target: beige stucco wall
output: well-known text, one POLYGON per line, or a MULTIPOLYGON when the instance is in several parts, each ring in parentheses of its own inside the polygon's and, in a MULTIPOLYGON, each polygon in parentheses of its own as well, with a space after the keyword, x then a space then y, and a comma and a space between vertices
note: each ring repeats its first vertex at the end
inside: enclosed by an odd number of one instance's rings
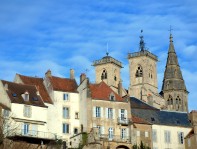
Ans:
POLYGON ((185 149, 185 141, 183 144, 179 144, 178 139, 178 132, 183 132, 185 137, 191 129, 191 128, 184 127, 172 126, 156 125, 152 125, 152 131, 153 129, 157 131, 157 141, 155 142, 153 142, 153 148, 156 147, 154 148, 163 149, 167 148, 174 149, 185 149), (164 132, 167 131, 165 130, 170 131, 171 135, 170 134, 171 140, 172 141, 168 144, 165 143, 164 132))
POLYGON ((152 148, 152 125, 144 124, 138 124, 134 123, 134 136, 133 134, 134 139, 133 144, 137 144, 139 146, 142 140, 142 142, 145 143, 143 144, 152 148), (148 135, 149 136, 145 136, 145 131, 148 135), (139 133, 139 136, 136 134, 139 133))

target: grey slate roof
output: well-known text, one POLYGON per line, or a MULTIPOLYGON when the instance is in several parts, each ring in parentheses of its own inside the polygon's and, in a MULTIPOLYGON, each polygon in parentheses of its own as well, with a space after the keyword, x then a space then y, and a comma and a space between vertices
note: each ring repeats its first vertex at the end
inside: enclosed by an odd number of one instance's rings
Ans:
POLYGON ((135 108, 140 109, 147 109, 156 110, 160 110, 156 108, 149 105, 138 99, 134 97, 130 97, 130 103, 131 109, 135 108))
POLYGON ((191 127, 188 117, 188 113, 178 112, 162 111, 148 105, 144 103, 138 99, 132 97, 130 98, 131 102, 131 114, 145 120, 146 121, 152 124, 162 125, 173 126, 190 127, 191 127), (132 105, 134 102, 135 106, 132 105))

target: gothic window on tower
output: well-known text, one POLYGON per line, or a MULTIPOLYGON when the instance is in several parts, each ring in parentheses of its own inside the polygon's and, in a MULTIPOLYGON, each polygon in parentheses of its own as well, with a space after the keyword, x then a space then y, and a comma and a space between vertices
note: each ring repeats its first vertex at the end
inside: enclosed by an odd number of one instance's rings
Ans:
POLYGON ((149 73, 149 78, 151 78, 152 80, 153 76, 153 70, 152 66, 150 66, 149 73))
POLYGON ((167 102, 168 100, 168 105, 173 105, 173 99, 171 95, 169 95, 168 99, 167 102))
POLYGON ((104 69, 101 76, 101 80, 107 79, 107 71, 104 69))
POLYGON ((136 77, 142 77, 143 75, 143 71, 141 66, 138 66, 136 72, 136 77))

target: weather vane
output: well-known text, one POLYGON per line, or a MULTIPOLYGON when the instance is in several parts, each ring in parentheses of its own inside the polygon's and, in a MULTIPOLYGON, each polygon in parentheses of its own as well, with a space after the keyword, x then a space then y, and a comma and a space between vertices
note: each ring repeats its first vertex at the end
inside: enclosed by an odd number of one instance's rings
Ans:
POLYGON ((106 55, 108 56, 109 55, 108 48, 108 42, 107 45, 107 50, 106 55))
POLYGON ((170 26, 170 29, 169 30, 171 35, 172 29, 173 31, 171 24, 170 26))

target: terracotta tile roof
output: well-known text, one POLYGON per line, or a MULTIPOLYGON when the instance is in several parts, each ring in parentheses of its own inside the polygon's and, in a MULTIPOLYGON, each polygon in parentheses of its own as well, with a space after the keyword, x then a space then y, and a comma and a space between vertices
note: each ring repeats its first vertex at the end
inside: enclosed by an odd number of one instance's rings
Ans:
POLYGON ((10 82, 2 80, 3 85, 7 84, 8 85, 7 94, 9 96, 11 103, 16 103, 30 105, 43 107, 47 107, 42 100, 39 95, 36 94, 37 90, 35 86, 31 85, 21 84, 10 82), (24 100, 22 96, 25 92, 28 92, 29 94, 29 100, 27 101, 24 100))
POLYGON ((44 102, 52 104, 53 103, 43 83, 43 78, 39 78, 33 77, 25 76, 18 74, 18 75, 24 84, 33 85, 35 85, 37 88, 39 92, 41 97, 42 97, 42 99, 44 102))
POLYGON ((53 87, 53 90, 58 91, 69 92, 78 93, 77 89, 78 87, 77 83, 75 79, 62 78, 54 76, 50 76, 52 77, 48 77, 53 87))
POLYGON ((136 116, 132 115, 132 121, 133 123, 142 124, 150 124, 150 123, 143 119, 136 116))
POLYGON ((113 93, 115 96, 115 101, 124 101, 124 99, 122 98, 109 87, 106 83, 102 81, 101 83, 97 84, 91 84, 89 85, 91 93, 91 97, 94 99, 106 100, 110 100, 110 98, 109 98, 111 93, 113 93))

